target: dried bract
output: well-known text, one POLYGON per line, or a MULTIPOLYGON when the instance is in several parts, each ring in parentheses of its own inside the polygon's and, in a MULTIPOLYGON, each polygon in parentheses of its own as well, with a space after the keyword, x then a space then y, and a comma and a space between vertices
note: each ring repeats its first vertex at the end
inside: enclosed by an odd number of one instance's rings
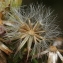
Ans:
POLYGON ((12 50, 11 50, 5 45, 1 42, 0 43, 0 50, 4 52, 9 55, 11 53, 13 53, 12 50))

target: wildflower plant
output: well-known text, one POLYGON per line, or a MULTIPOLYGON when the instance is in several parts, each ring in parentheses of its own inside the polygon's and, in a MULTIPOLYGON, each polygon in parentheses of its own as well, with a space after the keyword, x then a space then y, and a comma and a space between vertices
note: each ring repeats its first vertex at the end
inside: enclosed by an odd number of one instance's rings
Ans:
POLYGON ((14 8, 11 9, 11 13, 7 13, 11 16, 10 17, 7 22, 4 22, 4 23, 7 27, 6 28, 7 32, 5 36, 6 37, 8 37, 11 41, 14 40, 19 39, 20 40, 19 45, 17 48, 16 53, 18 53, 25 45, 26 44, 27 44, 27 48, 26 46, 28 53, 27 57, 28 57, 31 50, 33 55, 34 55, 41 52, 42 51, 48 48, 50 45, 51 44, 55 41, 54 40, 60 33, 58 29, 58 25, 55 24, 56 18, 56 16, 54 16, 52 11, 48 8, 48 10, 45 6, 41 5, 38 5, 36 6, 32 4, 28 6, 29 7, 25 6, 20 8, 22 9, 18 10, 14 8))

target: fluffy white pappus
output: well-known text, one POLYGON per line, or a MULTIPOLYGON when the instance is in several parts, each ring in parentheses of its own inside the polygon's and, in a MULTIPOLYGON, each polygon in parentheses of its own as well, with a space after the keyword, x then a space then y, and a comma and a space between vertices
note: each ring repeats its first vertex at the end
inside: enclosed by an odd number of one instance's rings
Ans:
POLYGON ((35 50, 36 51, 37 50, 41 50, 39 52, 44 49, 48 48, 51 42, 53 42, 54 38, 56 38, 60 33, 58 29, 58 25, 55 24, 55 20, 57 23, 56 18, 57 17, 53 15, 53 11, 52 11, 48 8, 47 8, 41 4, 42 5, 36 5, 36 6, 32 4, 31 5, 22 7, 20 10, 17 10, 13 8, 12 9, 11 13, 9 13, 10 17, 9 22, 14 25, 10 27, 13 28, 14 26, 15 30, 14 29, 10 31, 12 32, 10 32, 8 32, 7 36, 11 36, 10 35, 9 33, 11 33, 12 37, 14 35, 16 35, 17 38, 17 35, 15 34, 18 33, 19 32, 21 36, 19 36, 19 40, 20 38, 22 40, 18 48, 17 47, 17 52, 27 43, 28 50, 28 54, 31 48, 35 50), (34 47, 33 48, 31 47, 34 43, 34 47), (17 23, 17 25, 13 24, 14 23, 17 23), (14 32, 16 31, 17 32, 15 33, 12 33, 14 32), (39 49, 36 48, 37 46, 38 48, 39 49), (39 44, 41 45, 36 45, 39 44), (10 22, 14 22, 12 23, 10 22))
POLYGON ((41 4, 42 5, 38 5, 36 6, 32 4, 33 5, 31 5, 25 9, 22 9, 21 13, 22 13, 25 20, 23 21, 29 20, 27 19, 31 19, 34 24, 37 20, 40 24, 41 24, 43 29, 45 30, 46 34, 45 33, 44 37, 49 38, 57 37, 61 32, 59 32, 59 30, 58 25, 54 24, 58 21, 56 21, 57 16, 55 15, 53 15, 53 11, 49 8, 47 8, 41 4))

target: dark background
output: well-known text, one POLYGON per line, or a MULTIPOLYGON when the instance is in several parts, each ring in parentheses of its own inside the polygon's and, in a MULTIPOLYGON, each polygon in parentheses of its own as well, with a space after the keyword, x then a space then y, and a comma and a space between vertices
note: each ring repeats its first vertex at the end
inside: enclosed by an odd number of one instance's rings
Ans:
MULTIPOLYGON (((62 32, 63 32, 63 0, 23 0, 22 6, 23 5, 30 5, 28 4, 35 3, 35 5, 38 1, 39 4, 42 3, 47 7, 49 7, 53 9, 55 14, 57 14, 58 18, 57 16, 58 20, 57 23, 59 26, 62 32)), ((62 34, 62 36, 63 36, 63 35, 62 34)))

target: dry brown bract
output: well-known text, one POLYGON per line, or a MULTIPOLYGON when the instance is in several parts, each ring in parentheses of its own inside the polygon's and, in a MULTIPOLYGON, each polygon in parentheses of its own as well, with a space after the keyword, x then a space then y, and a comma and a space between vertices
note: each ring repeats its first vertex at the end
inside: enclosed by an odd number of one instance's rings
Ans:
POLYGON ((41 42, 41 40, 45 40, 43 39, 45 38, 40 35, 45 32, 41 26, 40 28, 41 24, 37 21, 34 26, 33 22, 32 24, 30 20, 28 20, 28 23, 24 22, 23 21, 21 28, 20 26, 19 32, 21 32, 21 37, 20 37, 22 41, 17 50, 17 52, 24 46, 27 41, 27 43, 28 47, 27 45, 28 51, 28 55, 31 49, 32 42, 36 44, 37 42, 41 42))

